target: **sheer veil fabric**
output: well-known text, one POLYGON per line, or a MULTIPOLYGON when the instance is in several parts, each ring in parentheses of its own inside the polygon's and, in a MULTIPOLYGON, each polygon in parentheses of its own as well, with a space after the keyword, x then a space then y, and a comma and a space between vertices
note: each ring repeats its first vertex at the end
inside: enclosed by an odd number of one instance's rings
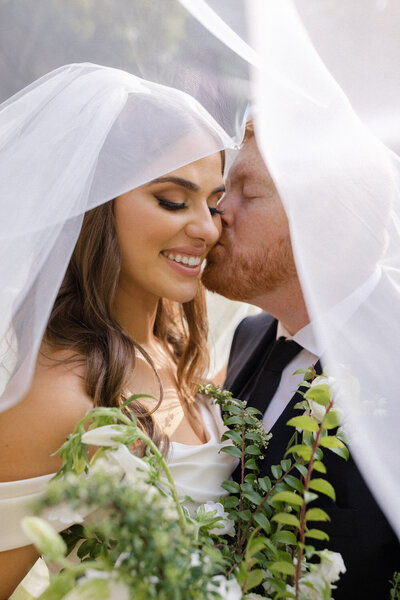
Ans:
POLYGON ((1 250, 0 293, 1 377, 5 390, 0 401, 3 410, 19 399, 27 387, 45 324, 76 239, 84 211, 174 168, 221 149, 238 147, 250 106, 255 117, 257 139, 287 210, 296 262, 310 315, 329 372, 333 376, 352 452, 373 492, 400 536, 399 398, 400 310, 399 158, 400 130, 398 103, 400 96, 399 42, 400 8, 396 0, 210 0, 98 1, 94 12, 91 2, 41 0, 33 6, 28 0, 0 1, 1 51, 0 74, 2 100, 15 94, 0 107, 0 154, 1 250), (334 308, 350 305, 351 309, 342 310, 340 321, 334 308))

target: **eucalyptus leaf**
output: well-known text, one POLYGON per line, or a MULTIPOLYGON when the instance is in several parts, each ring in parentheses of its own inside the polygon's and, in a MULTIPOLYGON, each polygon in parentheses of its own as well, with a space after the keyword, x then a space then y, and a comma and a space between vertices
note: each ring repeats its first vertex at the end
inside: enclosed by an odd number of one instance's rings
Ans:
POLYGON ((235 425, 243 425, 244 421, 243 418, 237 415, 234 415, 224 419, 224 422, 226 426, 235 425))
POLYGON ((224 446, 220 451, 233 456, 240 459, 242 457, 242 453, 240 449, 235 446, 224 446))
POLYGON ((261 452, 258 446, 253 444, 253 445, 246 446, 245 450, 245 454, 251 455, 258 456, 262 453, 261 452))
POLYGON ((301 474, 304 478, 306 478, 308 473, 307 467, 304 465, 300 464, 296 464, 295 467, 301 474))
POLYGON ((235 481, 231 480, 232 481, 227 481, 223 482, 221 487, 227 491, 229 493, 234 494, 239 492, 240 488, 239 484, 235 481))
POLYGON ((305 395, 306 398, 326 407, 328 406, 331 400, 330 396, 330 392, 329 388, 327 384, 321 384, 319 385, 314 385, 310 387, 307 391, 305 395))
POLYGON ((327 413, 322 423, 322 425, 325 429, 330 430, 328 429, 333 429, 339 426, 340 423, 338 413, 332 410, 328 412, 327 413))
POLYGON ((260 442, 261 440, 261 436, 259 433, 255 432, 247 432, 245 435, 245 439, 247 440, 251 440, 260 442))
POLYGON ((333 487, 327 480, 321 478, 311 479, 308 485, 311 489, 324 494, 331 498, 331 499, 335 500, 336 498, 335 492, 333 487))
POLYGON ((253 504, 257 505, 258 506, 262 501, 262 497, 254 490, 252 489, 248 491, 243 493, 243 496, 253 504))
POLYGON ((317 471, 321 473, 326 473, 327 471, 325 465, 320 461, 317 460, 313 462, 313 468, 317 471))
POLYGON ((281 460, 280 466, 281 464, 282 469, 284 472, 289 470, 292 465, 292 463, 291 459, 283 459, 285 460, 281 460))
POLYGON ((271 536, 271 539, 275 542, 291 545, 293 545, 297 544, 297 539, 295 535, 290 531, 284 530, 279 530, 271 536))
POLYGON ((346 446, 342 446, 344 447, 330 448, 329 450, 342 458, 347 461, 349 457, 349 451, 346 446))
POLYGON ((270 477, 266 476, 262 478, 258 478, 258 484, 260 487, 264 492, 268 492, 271 488, 272 484, 270 477))
POLYGON ((286 575, 295 575, 295 568, 293 564, 285 561, 278 561, 269 565, 269 570, 272 571, 278 571, 276 572, 282 573, 286 575))
POLYGON ((330 518, 328 514, 323 510, 319 508, 311 508, 306 511, 305 515, 306 519, 306 520, 315 521, 330 521, 330 518))
POLYGON ((284 481, 292 488, 296 489, 299 493, 303 493, 304 489, 304 484, 296 477, 293 475, 289 474, 285 476, 284 481))
POLYGON ((304 460, 308 462, 311 458, 312 452, 312 448, 303 444, 296 444, 288 449, 285 454, 286 455, 291 453, 293 454, 297 454, 303 458, 304 460))
POLYGON ((343 448, 344 444, 338 439, 334 436, 325 436, 320 438, 319 442, 321 446, 328 448, 343 448))
POLYGON ((319 427, 318 423, 311 417, 302 415, 304 416, 299 416, 291 418, 287 423, 287 425, 291 426, 307 431, 314 432, 318 431, 319 427))
POLYGON ((317 529, 311 529, 305 532, 305 537, 306 537, 319 540, 325 540, 329 541, 329 535, 325 532, 321 530, 317 529))
POLYGON ((253 458, 249 458, 245 463, 245 468, 247 469, 254 470, 258 470, 258 466, 256 460, 253 458))
POLYGON ((285 513, 281 512, 282 513, 278 513, 272 517, 272 520, 282 524, 296 527, 300 527, 300 523, 298 518, 294 515, 289 513, 285 513))
POLYGON ((263 536, 253 536, 249 541, 246 549, 246 553, 245 554, 246 558, 250 558, 262 550, 267 546, 267 538, 263 536))
POLYGON ((251 571, 250 572, 247 576, 244 588, 244 592, 246 593, 251 589, 260 585, 263 580, 263 571, 260 569, 255 569, 251 571))
POLYGON ((284 491, 273 495, 272 500, 276 502, 285 502, 291 505, 296 506, 302 506, 304 502, 303 498, 301 496, 290 491, 284 491))
POLYGON ((281 467, 278 465, 275 465, 271 466, 271 471, 273 475, 276 479, 279 479, 282 475, 283 472, 281 467))
POLYGON ((268 519, 263 513, 259 512, 254 514, 254 519, 257 524, 258 525, 263 528, 266 533, 270 533, 271 527, 270 523, 268 519))
POLYGON ((234 508, 238 506, 240 502, 239 498, 235 496, 230 496, 223 499, 223 501, 224 506, 226 509, 230 509, 234 508))
POLYGON ((228 430, 222 437, 222 441, 226 441, 224 440, 229 439, 231 440, 239 446, 242 442, 242 437, 240 433, 236 430, 228 430))

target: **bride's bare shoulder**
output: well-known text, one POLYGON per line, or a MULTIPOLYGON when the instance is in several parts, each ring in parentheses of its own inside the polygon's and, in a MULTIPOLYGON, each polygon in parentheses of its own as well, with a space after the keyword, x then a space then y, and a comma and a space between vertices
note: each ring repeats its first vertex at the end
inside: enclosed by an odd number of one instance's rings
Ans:
POLYGON ((78 361, 68 351, 42 351, 38 358, 31 386, 24 398, 12 408, 0 414, 0 481, 9 481, 34 477, 54 472, 60 467, 60 458, 49 456, 60 447, 68 434, 72 432, 76 424, 92 406, 92 402, 85 389, 84 365, 78 361))

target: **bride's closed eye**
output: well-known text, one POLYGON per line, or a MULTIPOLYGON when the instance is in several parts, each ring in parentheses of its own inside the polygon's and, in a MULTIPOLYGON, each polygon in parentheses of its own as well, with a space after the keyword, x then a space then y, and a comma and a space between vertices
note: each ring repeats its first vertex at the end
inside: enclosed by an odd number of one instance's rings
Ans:
POLYGON ((157 196, 154 197, 157 199, 160 206, 168 210, 173 210, 171 211, 177 210, 181 210, 187 208, 187 205, 184 203, 173 202, 157 196))
MULTIPOLYGON (((159 205, 167 210, 173 211, 182 210, 189 207, 184 203, 179 203, 170 201, 165 199, 158 196, 155 196, 158 201, 159 205)), ((209 206, 209 210, 212 216, 217 215, 217 214, 222 215, 223 211, 215 207, 209 206)))

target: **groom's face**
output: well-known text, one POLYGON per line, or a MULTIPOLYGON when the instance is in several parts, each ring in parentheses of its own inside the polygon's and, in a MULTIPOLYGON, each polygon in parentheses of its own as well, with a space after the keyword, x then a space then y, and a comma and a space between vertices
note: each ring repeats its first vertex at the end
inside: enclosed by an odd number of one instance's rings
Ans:
POLYGON ((224 212, 222 219, 223 228, 221 238, 208 255, 206 268, 203 273, 203 282, 207 288, 232 299, 256 303, 258 297, 278 288, 297 276, 292 252, 287 218, 277 191, 253 136, 248 140, 240 151, 229 172, 226 184, 226 192, 219 206, 224 212))

